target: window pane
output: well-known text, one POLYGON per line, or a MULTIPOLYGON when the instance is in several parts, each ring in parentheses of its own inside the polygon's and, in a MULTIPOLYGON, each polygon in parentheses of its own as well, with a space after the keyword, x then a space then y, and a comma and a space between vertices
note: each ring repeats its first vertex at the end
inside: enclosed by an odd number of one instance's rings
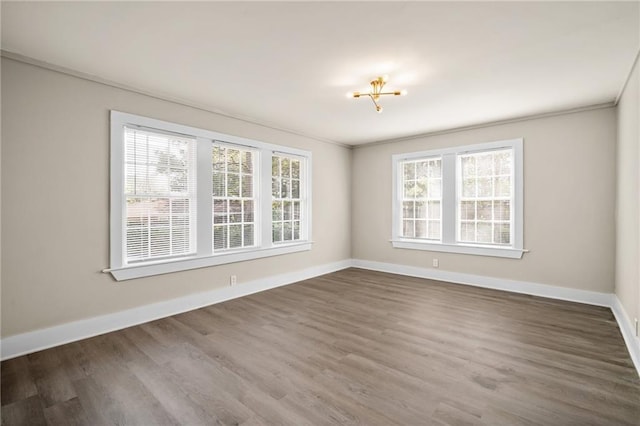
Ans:
POLYGON ((403 218, 413 218, 415 217, 414 212, 414 203, 416 202, 410 201, 406 201, 404 202, 403 203, 403 218))
POLYGON ((227 193, 228 197, 240 197, 240 179, 238 174, 233 173, 229 173, 227 176, 227 193))
POLYGON ((253 210, 254 202, 251 200, 247 200, 243 201, 243 216, 244 214, 243 222, 248 223, 252 223, 254 220, 254 208, 253 210))
POLYGON ((476 174, 475 163, 475 157, 471 156, 466 156, 461 159, 461 163, 462 171, 463 176, 475 176, 476 174))
POLYGON ((416 220, 415 223, 415 237, 418 238, 428 238, 427 231, 427 221, 425 220, 416 220))
POLYGON ((472 178, 465 178, 467 179, 463 179, 462 188, 462 196, 465 197, 475 197, 476 195, 476 180, 472 178))
POLYGON ((404 163, 404 173, 403 171, 405 181, 407 180, 411 180, 415 179, 415 163, 411 162, 407 162, 409 163, 404 163))
POLYGON ((283 177, 290 178, 290 159, 286 157, 282 157, 281 162, 281 176, 283 177))
POLYGON ((227 226, 223 225, 215 225, 213 233, 213 240, 214 250, 220 249, 221 250, 227 248, 227 226))
POLYGON ((476 171, 478 176, 491 176, 493 168, 493 154, 476 154, 476 171))
POLYGON ((281 221, 283 217, 283 202, 281 201, 273 201, 272 204, 272 220, 275 221, 281 221))
POLYGON ((477 236, 476 241, 480 243, 492 243, 492 224, 489 222, 477 222, 477 236))
POLYGON ((244 246, 250 246, 254 245, 254 225, 244 225, 243 227, 244 241, 244 246))
POLYGON ((292 178, 296 179, 300 179, 300 161, 298 160, 292 160, 291 163, 291 172, 292 178))
POLYGON ((477 218, 478 220, 489 221, 492 219, 492 202, 490 201, 481 201, 477 203, 477 218))
POLYGON ((242 222, 242 200, 229 200, 229 223, 235 223, 242 222))
POLYGON ((428 204, 428 218, 434 220, 432 219, 439 220, 440 218, 441 212, 440 208, 441 202, 439 201, 429 201, 428 204))
POLYGON ((510 221, 510 201, 494 201, 494 219, 497 221, 510 221))
POLYGON ((221 147, 214 146, 212 150, 212 163, 213 171, 224 172, 226 168, 225 167, 226 162, 225 159, 225 149, 221 147))
POLYGON ((299 201, 295 201, 294 203, 293 201, 293 219, 298 220, 300 219, 300 203, 299 201))
POLYGON ((431 161, 429 167, 428 176, 432 178, 439 178, 442 176, 441 167, 441 161, 437 160, 439 161, 431 161))
POLYGON ((291 182, 291 198, 300 198, 300 181, 294 178, 291 182))
POLYGON ((283 219, 286 220, 291 220, 292 218, 292 204, 290 201, 287 201, 283 202, 283 219))
POLYGON ((403 236, 408 237, 415 237, 414 228, 414 221, 412 220, 404 220, 403 223, 403 236))
POLYGON ((300 221, 294 221, 293 224, 293 238, 294 240, 298 240, 301 238, 300 233, 300 221))
POLYGON ((460 204, 460 216, 462 220, 474 220, 476 217, 476 201, 462 201, 460 204))
POLYGON ((480 197, 492 197, 493 193, 492 186, 492 179, 490 178, 479 178, 477 182, 478 183, 477 196, 480 197))
POLYGON ((220 172, 215 172, 214 170, 212 179, 213 183, 213 197, 223 197, 226 195, 225 174, 220 172))
POLYGON ((441 194, 441 179, 429 179, 428 182, 428 197, 431 198, 440 198, 441 194))
POLYGON ((501 224, 496 224, 494 228, 494 242, 498 244, 510 244, 510 225, 507 223, 503 223, 501 224))
POLYGON ((290 222, 284 222, 283 227, 283 240, 288 241, 292 240, 293 238, 292 227, 292 223, 290 222))
POLYGON ((428 176, 428 172, 429 162, 427 161, 420 161, 416 163, 415 162, 416 168, 416 174, 417 178, 423 178, 428 176))
POLYGON ((281 189, 280 196, 283 198, 288 198, 291 196, 290 191, 291 183, 290 179, 286 178, 288 179, 282 179, 281 182, 281 189))
POLYGON ((404 186, 404 198, 415 198, 415 191, 416 193, 415 186, 415 181, 411 180, 412 181, 405 181, 404 186))
POLYGON ((433 239, 439 240, 441 237, 441 232, 440 221, 429 221, 428 224, 428 238, 433 239))
POLYGON ((242 151, 241 153, 241 157, 242 173, 245 174, 253 174, 253 153, 250 151, 242 151))
POLYGON ((229 248, 238 248, 243 246, 242 235, 242 225, 229 225, 229 248))
POLYGON ((494 166, 495 174, 500 175, 511 175, 511 156, 509 152, 502 151, 494 155, 494 166))
POLYGON ((496 186, 496 194, 495 192, 496 197, 510 197, 511 193, 510 177, 499 177, 495 178, 496 186))
POLYGON ((245 198, 252 198, 253 196, 253 177, 250 175, 243 174, 242 176, 241 174, 242 197, 245 198))
POLYGON ((236 149, 227 149, 227 171, 231 173, 240 173, 240 151, 236 149))
POLYGON ((282 241, 282 222, 277 222, 272 224, 272 238, 273 242, 278 242, 282 241))
POLYGON ((460 240, 464 242, 475 242, 476 234, 475 226, 475 222, 466 222, 462 221, 460 225, 460 240))

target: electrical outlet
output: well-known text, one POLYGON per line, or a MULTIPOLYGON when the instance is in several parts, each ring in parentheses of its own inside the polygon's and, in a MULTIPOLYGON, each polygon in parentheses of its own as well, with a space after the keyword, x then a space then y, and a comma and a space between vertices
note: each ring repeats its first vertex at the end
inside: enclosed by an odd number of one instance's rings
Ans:
POLYGON ((235 286, 237 283, 237 276, 235 275, 231 275, 230 278, 230 286, 235 286))
POLYGON ((436 258, 435 257, 432 261, 432 264, 434 268, 438 268, 439 266, 439 260, 436 258))

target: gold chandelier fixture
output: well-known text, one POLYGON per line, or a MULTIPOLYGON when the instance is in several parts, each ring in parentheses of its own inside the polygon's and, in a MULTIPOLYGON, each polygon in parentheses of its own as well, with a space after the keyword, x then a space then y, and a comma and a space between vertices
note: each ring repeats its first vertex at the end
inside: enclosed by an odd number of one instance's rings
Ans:
POLYGON ((367 93, 363 93, 356 91, 347 93, 347 97, 352 98, 358 98, 368 96, 373 102, 377 112, 381 113, 383 109, 381 105, 380 106, 378 102, 381 96, 385 95, 402 96, 407 94, 407 90, 399 90, 384 92, 382 91, 387 81, 388 76, 380 76, 371 81, 370 82, 371 90, 367 93))

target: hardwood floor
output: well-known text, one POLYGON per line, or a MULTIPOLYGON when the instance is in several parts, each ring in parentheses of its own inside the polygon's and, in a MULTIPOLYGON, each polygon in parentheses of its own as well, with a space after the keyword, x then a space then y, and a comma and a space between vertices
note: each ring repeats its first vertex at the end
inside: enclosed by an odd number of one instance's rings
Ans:
POLYGON ((326 424, 405 425, 640 425, 640 383, 610 309, 355 269, 347 270, 3 362, 1 368, 2 425, 168 425, 177 424, 190 425, 322 425, 326 424))

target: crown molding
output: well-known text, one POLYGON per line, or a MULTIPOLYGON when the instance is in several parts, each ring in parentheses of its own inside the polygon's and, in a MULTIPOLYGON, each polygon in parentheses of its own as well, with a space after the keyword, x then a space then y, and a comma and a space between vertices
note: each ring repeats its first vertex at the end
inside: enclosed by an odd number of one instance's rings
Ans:
POLYGON ((135 93, 211 113, 228 118, 238 120, 247 123, 311 139, 315 141, 352 149, 352 145, 347 144, 311 135, 292 129, 282 127, 250 117, 229 113, 209 105, 194 102, 164 93, 144 90, 123 84, 94 75, 82 72, 40 60, 17 53, 5 50, 0 50, 1 57, 63 74, 100 84, 135 93))
POLYGON ((348 144, 311 135, 296 130, 285 128, 242 115, 228 113, 212 106, 197 103, 163 93, 148 91, 129 86, 93 75, 43 61, 17 53, 5 50, 0 50, 0 56, 8 59, 93 82, 181 105, 259 126, 311 139, 315 141, 337 146, 348 149, 357 149, 379 145, 408 141, 422 138, 442 135, 489 127, 563 115, 613 107, 616 106, 627 85, 633 71, 638 62, 640 55, 640 49, 638 52, 620 92, 614 101, 567 109, 558 110, 535 114, 521 116, 507 119, 484 122, 470 125, 444 129, 400 137, 362 143, 348 144))
POLYGON ((470 125, 440 130, 397 138, 388 139, 355 145, 352 147, 356 149, 407 141, 429 137, 443 135, 477 129, 533 120, 594 110, 609 108, 617 106, 614 101, 603 103, 568 109, 559 110, 536 114, 522 116, 502 120, 492 121, 470 125))
POLYGON ((626 78, 615 100, 615 105, 618 105, 619 102, 630 80, 634 70, 638 63, 640 56, 640 48, 639 48, 637 53, 636 53, 634 61, 632 63, 626 78))

